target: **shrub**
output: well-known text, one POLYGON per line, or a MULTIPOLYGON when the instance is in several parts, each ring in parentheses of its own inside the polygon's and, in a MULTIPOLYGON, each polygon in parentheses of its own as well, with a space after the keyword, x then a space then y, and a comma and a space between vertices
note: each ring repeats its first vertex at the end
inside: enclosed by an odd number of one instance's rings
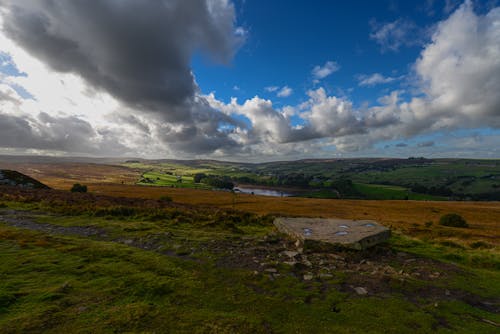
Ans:
POLYGON ((172 202, 173 200, 170 196, 164 195, 162 195, 159 199, 160 201, 167 202, 172 202))
POLYGON ((86 185, 82 185, 78 183, 77 183, 73 185, 70 191, 72 192, 76 192, 85 193, 87 192, 87 187, 86 185))
POLYGON ((478 241, 470 243, 470 248, 475 249, 490 249, 494 247, 494 246, 488 243, 481 241, 478 241))
POLYGON ((439 224, 445 226, 454 227, 465 228, 469 227, 469 226, 465 219, 459 215, 454 213, 449 213, 451 214, 446 214, 441 217, 439 221, 439 224))

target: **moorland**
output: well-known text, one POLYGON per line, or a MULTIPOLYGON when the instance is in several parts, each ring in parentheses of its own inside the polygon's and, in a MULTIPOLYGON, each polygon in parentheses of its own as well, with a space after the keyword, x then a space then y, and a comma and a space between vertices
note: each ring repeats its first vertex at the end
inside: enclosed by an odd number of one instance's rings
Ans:
POLYGON ((495 194, 500 166, 496 160, 437 160, 405 159, 401 161, 387 160, 302 161, 294 163, 242 164, 208 161, 175 161, 64 159, 2 157, 0 169, 17 170, 47 185, 53 189, 31 189, 0 185, 0 332, 168 332, 191 333, 352 333, 363 332, 386 333, 441 332, 488 333, 496 331, 500 325, 500 270, 499 237, 500 203, 495 201, 472 201, 467 199, 489 199, 483 194, 495 194), (354 219, 372 219, 392 228, 393 234, 389 242, 364 251, 307 249, 276 231, 271 222, 277 216, 332 217, 354 219), (217 183, 205 180, 211 178, 237 184, 294 189, 299 196, 267 197, 220 190, 217 183), (440 225, 440 217, 454 212, 467 220, 468 228, 440 225), (451 195, 416 191, 415 184, 436 189, 442 186, 453 190, 451 195), (68 191, 75 182, 88 185, 88 193, 75 193, 68 191), (297 171, 309 180, 307 186, 298 182, 297 171), (318 198, 318 191, 338 198, 318 198), (293 175, 294 182, 284 181, 283 175, 293 175))

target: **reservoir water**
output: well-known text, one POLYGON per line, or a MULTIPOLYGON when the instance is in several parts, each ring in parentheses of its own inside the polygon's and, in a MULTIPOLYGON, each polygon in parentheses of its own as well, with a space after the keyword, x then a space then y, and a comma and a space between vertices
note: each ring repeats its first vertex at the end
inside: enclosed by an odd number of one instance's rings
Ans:
POLYGON ((234 187, 234 191, 247 194, 261 195, 264 196, 285 197, 292 196, 292 194, 277 190, 270 189, 256 188, 238 187, 234 187))

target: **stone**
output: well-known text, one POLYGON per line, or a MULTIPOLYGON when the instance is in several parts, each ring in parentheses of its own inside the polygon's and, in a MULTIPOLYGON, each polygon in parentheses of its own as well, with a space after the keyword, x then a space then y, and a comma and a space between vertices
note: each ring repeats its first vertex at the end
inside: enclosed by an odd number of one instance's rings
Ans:
POLYGON ((296 239, 301 244, 305 245, 317 242, 329 244, 357 250, 363 250, 388 240, 391 234, 390 229, 370 220, 356 220, 334 219, 310 218, 282 218, 275 218, 274 224, 280 232, 285 233, 296 239))
POLYGON ((277 269, 273 268, 267 268, 269 269, 265 269, 264 271, 270 273, 277 273, 277 269))
POLYGON ((308 281, 313 279, 315 277, 311 274, 304 274, 303 277, 304 280, 308 281))
POLYGON ((365 295, 369 292, 365 289, 367 288, 361 287, 355 287, 354 289, 357 294, 360 295, 365 295))
POLYGON ((282 254, 290 258, 293 258, 299 254, 298 252, 294 251, 286 251, 282 252, 282 254))
POLYGON ((312 265, 311 261, 307 260, 302 261, 303 264, 308 267, 312 267, 312 265))

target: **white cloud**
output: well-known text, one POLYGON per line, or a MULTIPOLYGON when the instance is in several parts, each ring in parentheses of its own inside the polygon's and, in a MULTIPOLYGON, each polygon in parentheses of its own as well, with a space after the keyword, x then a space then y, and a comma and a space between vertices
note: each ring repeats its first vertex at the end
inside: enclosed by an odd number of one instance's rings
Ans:
POLYGON ((380 23, 374 20, 373 19, 370 23, 372 30, 369 37, 376 42, 380 47, 382 52, 390 51, 397 52, 403 46, 409 47, 422 44, 422 37, 425 31, 416 26, 415 23, 409 20, 400 18, 392 22, 380 23))
POLYGON ((277 93, 277 97, 288 97, 292 95, 293 91, 293 89, 287 86, 283 86, 277 93))
POLYGON ((280 87, 278 86, 268 86, 264 88, 267 92, 274 92, 280 89, 280 87))
POLYGON ((328 61, 322 66, 317 65, 313 68, 312 73, 313 78, 316 82, 327 77, 333 73, 339 70, 340 70, 340 66, 337 62, 333 61, 328 61))
POLYGON ((367 75, 360 75, 358 76, 359 86, 372 86, 380 84, 384 84, 392 82, 396 80, 397 80, 397 78, 391 77, 386 77, 379 73, 373 73, 375 74, 367 75))

